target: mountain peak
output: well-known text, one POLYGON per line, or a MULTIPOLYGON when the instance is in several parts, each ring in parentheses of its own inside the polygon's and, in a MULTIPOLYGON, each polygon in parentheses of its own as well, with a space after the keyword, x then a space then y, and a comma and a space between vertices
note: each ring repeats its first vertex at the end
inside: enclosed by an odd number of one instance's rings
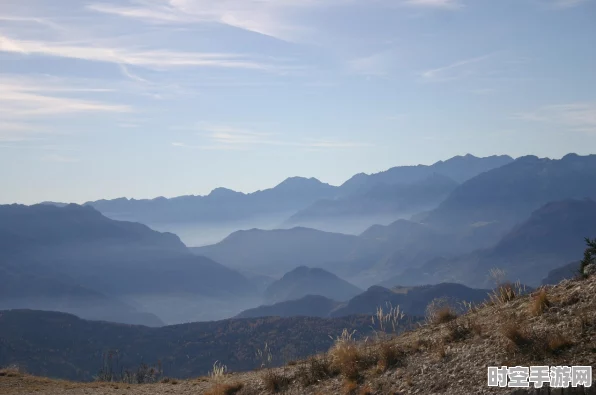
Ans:
POLYGON ((220 198, 232 197, 244 195, 243 193, 239 192, 226 188, 222 187, 218 187, 218 188, 213 189, 209 195, 208 194, 209 197, 220 198))
POLYGON ((324 184, 319 180, 313 177, 309 178, 296 176, 297 177, 290 177, 286 179, 276 186, 275 188, 286 187, 297 187, 295 188, 314 185, 320 185, 324 184))

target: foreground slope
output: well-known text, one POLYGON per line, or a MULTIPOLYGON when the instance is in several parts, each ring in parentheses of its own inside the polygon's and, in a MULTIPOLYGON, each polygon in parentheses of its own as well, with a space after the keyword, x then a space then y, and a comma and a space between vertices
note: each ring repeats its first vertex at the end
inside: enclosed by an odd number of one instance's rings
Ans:
POLYGON ((487 366, 590 366, 596 370, 596 276, 583 280, 566 280, 555 286, 528 295, 483 305, 451 321, 432 323, 384 341, 361 343, 344 342, 356 355, 355 365, 349 364, 350 359, 333 350, 310 361, 302 361, 284 368, 227 375, 218 381, 206 378, 141 386, 113 383, 108 385, 100 383, 83 384, 43 379, 24 375, 17 372, 0 374, 0 391, 13 395, 35 392, 41 394, 195 394, 202 393, 221 394, 226 385, 236 388, 236 395, 271 394, 270 383, 278 383, 285 394, 503 394, 596 394, 596 382, 589 388, 564 392, 545 389, 541 393, 520 389, 515 391, 511 388, 488 388, 487 383, 487 366))

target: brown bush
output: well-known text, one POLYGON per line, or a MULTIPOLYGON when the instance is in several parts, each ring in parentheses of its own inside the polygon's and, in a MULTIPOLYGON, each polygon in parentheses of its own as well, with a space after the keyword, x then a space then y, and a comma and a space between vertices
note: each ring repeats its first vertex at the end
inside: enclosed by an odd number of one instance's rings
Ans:
POLYGON ((288 388, 291 382, 290 378, 272 369, 268 369, 261 375, 265 388, 272 393, 276 393, 284 391, 288 388))
POLYGON ((404 352, 398 349, 396 345, 389 342, 382 342, 379 346, 378 350, 377 363, 378 369, 383 372, 387 370, 392 367, 400 365, 403 363, 404 356, 404 352))
POLYGON ((14 366, 4 368, 0 369, 0 377, 18 377, 22 375, 23 374, 21 370, 18 367, 14 366))
POLYGON ((573 345, 572 341, 560 333, 552 333, 547 335, 546 340, 547 350, 553 354, 557 354, 572 346, 573 345))
POLYGON ((323 356, 324 357, 312 357, 307 360, 306 363, 299 366, 296 373, 296 378, 304 387, 311 385, 318 383, 318 382, 334 376, 338 373, 332 369, 331 363, 327 357, 323 356))
POLYGON ((542 288, 532 299, 530 306, 530 313, 535 316, 541 315, 551 306, 551 302, 549 301, 546 289, 542 288))
POLYGON ((227 384, 217 384, 206 392, 205 391, 205 395, 236 395, 244 388, 244 384, 239 382, 235 383, 227 384))
POLYGON ((517 347, 525 347, 531 343, 531 337, 526 331, 521 328, 517 322, 510 320, 503 325, 501 329, 501 333, 508 339, 517 347))
POLYGON ((464 322, 451 321, 447 327, 447 334, 444 339, 448 342, 452 342, 464 340, 472 331, 468 321, 464 322))

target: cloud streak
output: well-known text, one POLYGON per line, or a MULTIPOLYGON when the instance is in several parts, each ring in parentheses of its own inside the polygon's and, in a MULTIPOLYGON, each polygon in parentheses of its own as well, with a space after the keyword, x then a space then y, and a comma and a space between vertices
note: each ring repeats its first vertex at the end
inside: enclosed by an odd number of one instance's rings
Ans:
POLYGON ((11 75, 0 75, 0 116, 5 126, 13 124, 12 131, 28 132, 31 127, 13 120, 18 119, 28 119, 32 117, 87 113, 128 113, 134 110, 128 105, 110 103, 73 96, 65 96, 66 93, 71 95, 83 93, 104 92, 111 90, 105 89, 87 88, 79 86, 60 85, 56 80, 44 78, 40 79, 16 77, 11 75))
POLYGON ((549 5, 554 8, 572 8, 585 4, 592 0, 553 0, 549 2, 549 5))
POLYGON ((459 9, 464 7, 463 3, 458 0, 407 0, 402 2, 404 5, 413 7, 430 8, 449 10, 454 10, 459 9))
POLYGON ((263 146, 280 146, 300 148, 335 149, 343 149, 373 147, 373 144, 358 142, 323 139, 307 139, 300 141, 287 140, 274 133, 258 132, 248 129, 218 125, 209 125, 200 127, 199 135, 205 141, 204 144, 190 144, 179 142, 174 142, 170 144, 174 147, 183 148, 191 148, 205 150, 244 151, 251 150, 263 146))
POLYGON ((447 81, 461 78, 467 75, 470 75, 475 73, 473 66, 483 62, 491 58, 492 54, 461 60, 442 67, 427 70, 420 73, 422 78, 427 81, 447 81))
POLYGON ((596 102, 579 102, 575 103, 561 104, 544 106, 533 111, 517 114, 516 113, 515 118, 532 122, 538 122, 553 125, 557 127, 561 127, 568 131, 591 133, 596 133, 596 102))
POLYGON ((85 45, 72 45, 64 43, 57 43, 27 40, 18 40, 0 35, 0 52, 15 53, 25 55, 39 55, 118 64, 119 65, 130 65, 156 69, 165 69, 189 67, 209 67, 271 71, 279 70, 278 66, 254 60, 243 55, 227 53, 213 53, 185 52, 165 50, 138 50, 114 47, 96 47, 85 45))

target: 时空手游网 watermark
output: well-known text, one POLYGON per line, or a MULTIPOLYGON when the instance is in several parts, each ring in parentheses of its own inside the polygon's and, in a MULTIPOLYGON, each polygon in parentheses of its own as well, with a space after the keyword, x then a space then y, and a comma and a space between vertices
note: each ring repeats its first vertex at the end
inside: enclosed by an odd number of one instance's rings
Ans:
POLYGON ((488 366, 488 387, 519 387, 517 388, 530 387, 530 383, 536 388, 540 388, 547 385, 553 388, 563 388, 583 386, 589 388, 592 384, 592 366, 535 366, 525 367, 521 366, 509 367, 504 366, 500 367, 494 367, 488 366))

